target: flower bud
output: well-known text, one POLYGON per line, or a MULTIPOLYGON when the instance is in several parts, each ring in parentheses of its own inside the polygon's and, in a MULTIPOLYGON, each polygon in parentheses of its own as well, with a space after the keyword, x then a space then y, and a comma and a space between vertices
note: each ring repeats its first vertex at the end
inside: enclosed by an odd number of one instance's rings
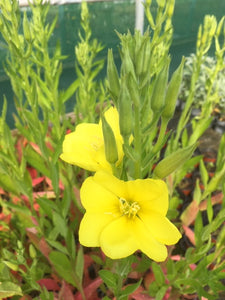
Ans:
POLYGON ((132 112, 132 104, 128 90, 126 85, 125 78, 122 78, 121 85, 120 93, 119 95, 118 102, 119 122, 121 135, 125 138, 130 136, 132 132, 133 123, 132 112))
POLYGON ((225 15, 220 21, 217 27, 216 32, 216 36, 219 37, 222 29, 223 23, 224 25, 225 15))
POLYGON ((153 0, 146 0, 146 5, 149 6, 151 5, 152 1, 153 0))
POLYGON ((175 110, 175 107, 177 99, 179 92, 182 79, 183 72, 183 68, 185 59, 183 58, 180 65, 179 66, 173 74, 169 84, 167 90, 165 98, 165 107, 162 113, 162 117, 169 120, 170 119, 172 118, 175 110))
POLYGON ((108 122, 106 120, 103 114, 102 116, 102 129, 103 133, 105 150, 105 154, 107 161, 111 164, 113 164, 117 162, 118 160, 118 153, 117 149, 116 140, 112 129, 108 122))
POLYGON ((134 67, 129 51, 128 47, 126 47, 122 50, 124 50, 122 62, 121 71, 122 75, 124 75, 124 76, 130 73, 132 74, 134 78, 136 77, 135 74, 134 67))
POLYGON ((5 1, 4 6, 5 4, 5 8, 8 13, 12 13, 12 6, 11 1, 5 1))
POLYGON ((148 29, 143 36, 142 37, 140 33, 135 35, 136 41, 135 58, 135 62, 136 72, 138 76, 139 76, 144 73, 144 69, 146 68, 146 62, 150 52, 148 48, 148 53, 146 53, 147 44, 149 44, 149 34, 148 29))
POLYGON ((168 72, 170 59, 168 58, 165 65, 162 69, 159 74, 155 75, 158 77, 156 77, 153 89, 151 100, 151 107, 154 113, 155 112, 160 112, 164 108, 165 102, 165 97, 167 85, 168 77, 168 72))
POLYGON ((114 62, 112 50, 110 48, 108 51, 108 56, 107 71, 107 75, 109 87, 110 93, 112 94, 113 98, 117 104, 118 95, 119 95, 120 86, 118 74, 116 66, 114 62))
POLYGON ((178 150, 172 153, 158 163, 153 173, 157 178, 161 178, 161 179, 166 177, 180 167, 190 158, 196 147, 196 143, 192 145, 178 150))
POLYGON ((217 25, 217 21, 215 15, 214 17, 213 15, 209 17, 208 24, 209 22, 208 26, 209 26, 208 28, 209 32, 209 36, 212 37, 213 37, 216 32, 217 25))
POLYGON ((29 252, 30 256, 32 259, 36 258, 37 255, 35 247, 34 247, 31 243, 29 247, 29 252))
POLYGON ((28 21, 26 12, 24 13, 23 22, 23 28, 24 36, 27 41, 31 41, 31 35, 29 23, 28 21))
POLYGON ((171 0, 168 6, 167 13, 167 14, 170 19, 173 15, 175 3, 175 0, 171 0))
POLYGON ((149 38, 146 43, 145 51, 144 56, 143 66, 142 73, 145 74, 149 71, 149 69, 151 58, 151 46, 149 38))
POLYGON ((201 23, 198 30, 197 39, 196 46, 197 50, 200 49, 201 44, 202 32, 202 26, 201 23))
POLYGON ((157 0, 157 3, 159 7, 163 8, 165 5, 166 0, 157 0))
POLYGON ((131 99, 135 106, 138 107, 140 103, 140 97, 139 93, 138 86, 137 82, 136 82, 131 74, 128 75, 127 85, 130 96, 131 99))
POLYGON ((81 6, 81 20, 84 21, 87 19, 88 19, 89 15, 87 3, 84 1, 82 1, 81 6))

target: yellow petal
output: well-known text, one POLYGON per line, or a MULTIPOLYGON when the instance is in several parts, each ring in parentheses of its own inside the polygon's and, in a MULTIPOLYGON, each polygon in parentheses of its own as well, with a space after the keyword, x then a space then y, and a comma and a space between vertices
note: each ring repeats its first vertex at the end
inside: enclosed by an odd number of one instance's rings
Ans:
POLYGON ((120 212, 119 201, 118 197, 114 194, 95 181, 93 177, 88 177, 84 182, 81 188, 80 194, 81 196, 81 200, 82 204, 87 211, 90 212, 104 212, 108 213, 113 214, 117 216, 121 214, 120 212))
POLYGON ((104 149, 104 142, 101 129, 98 124, 92 124, 84 123, 77 126, 75 131, 65 136, 65 139, 63 143, 63 152, 60 157, 60 158, 69 163, 91 171, 104 170, 111 172, 111 168, 110 164, 106 161, 104 149))
POLYGON ((110 174, 103 171, 98 171, 94 176, 94 181, 105 188, 105 189, 109 191, 115 195, 119 198, 123 197, 121 198, 127 199, 128 195, 127 193, 126 184, 124 181, 120 180, 114 176, 110 174))
POLYGON ((109 223, 102 232, 100 236, 100 245, 104 253, 109 257, 113 259, 117 259, 129 256, 133 253, 138 249, 137 246, 136 240, 132 232, 132 222, 128 219, 125 217, 121 217, 109 223))
POLYGON ((147 213, 143 211, 140 211, 139 216, 140 218, 148 229, 152 236, 161 243, 168 245, 172 245, 177 243, 181 237, 180 233, 174 224, 173 224, 165 217, 154 212, 150 213, 149 212, 147 213))
POLYGON ((109 214, 99 213, 85 213, 85 214, 80 224, 79 233, 79 240, 81 244, 87 247, 96 247, 100 246, 99 238, 102 231, 114 218, 113 216, 109 214))
POLYGON ((140 179, 136 179, 138 180, 130 181, 126 182, 127 187, 129 196, 128 197, 134 201, 138 202, 140 204, 141 208, 144 212, 151 211, 155 211, 165 216, 167 212, 168 208, 168 191, 167 186, 165 182, 161 180, 147 179, 142 180, 140 179))
POLYGON ((137 244, 139 249, 149 257, 154 260, 160 262, 165 260, 167 256, 167 250, 166 246, 160 243, 152 236, 151 232, 147 229, 145 225, 139 218, 135 218, 135 225, 133 228, 133 233, 137 240, 137 244))

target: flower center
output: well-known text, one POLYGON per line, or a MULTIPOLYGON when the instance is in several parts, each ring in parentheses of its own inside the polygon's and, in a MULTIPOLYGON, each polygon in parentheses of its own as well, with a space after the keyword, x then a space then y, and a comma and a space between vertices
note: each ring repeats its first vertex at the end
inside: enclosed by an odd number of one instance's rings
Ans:
POLYGON ((127 201, 126 199, 122 198, 119 199, 120 203, 120 209, 123 215, 127 215, 130 219, 131 217, 133 218, 135 217, 137 213, 140 209, 140 207, 138 203, 134 201, 127 201))
POLYGON ((99 150, 102 146, 103 145, 103 141, 100 137, 96 136, 95 136, 92 141, 91 144, 92 147, 94 151, 99 151, 99 150))

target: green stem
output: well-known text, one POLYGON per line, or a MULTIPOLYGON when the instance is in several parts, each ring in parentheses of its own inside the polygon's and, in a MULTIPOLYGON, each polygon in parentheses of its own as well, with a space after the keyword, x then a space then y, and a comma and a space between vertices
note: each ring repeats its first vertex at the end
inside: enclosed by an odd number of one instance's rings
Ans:
POLYGON ((141 140, 140 123, 140 114, 139 107, 135 106, 134 107, 134 117, 135 121, 134 130, 134 144, 135 152, 137 155, 139 159, 138 158, 135 162, 135 179, 140 178, 141 172, 141 140))
POLYGON ((79 291, 83 300, 87 300, 86 296, 85 295, 84 290, 81 284, 80 286, 79 284, 78 289, 79 291))

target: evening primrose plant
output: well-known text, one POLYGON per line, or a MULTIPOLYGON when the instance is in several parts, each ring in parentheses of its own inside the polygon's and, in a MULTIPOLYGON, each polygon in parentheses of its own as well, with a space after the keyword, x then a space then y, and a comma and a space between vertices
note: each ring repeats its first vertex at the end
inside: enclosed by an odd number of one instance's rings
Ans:
POLYGON ((224 291, 225 219, 224 195, 225 191, 225 135, 222 136, 216 159, 208 163, 204 156, 195 154, 199 139, 210 125, 213 110, 217 97, 216 75, 224 68, 224 18, 218 22, 214 16, 206 16, 197 36, 196 53, 188 96, 176 126, 171 129, 171 121, 176 114, 176 104, 182 82, 185 57, 174 72, 170 72, 170 47, 173 35, 172 18, 175 0, 145 0, 145 12, 149 27, 143 35, 138 31, 117 34, 120 41, 119 50, 121 60, 120 69, 115 63, 112 49, 108 49, 106 78, 101 83, 96 79, 104 63, 95 56, 102 50, 102 45, 92 38, 90 16, 86 2, 81 4, 81 28, 78 43, 75 47, 76 62, 75 67, 77 78, 66 90, 61 90, 59 86, 64 57, 59 42, 53 51, 49 51, 50 38, 57 23, 57 17, 48 19, 50 5, 41 0, 32 0, 28 12, 21 13, 17 0, 0 2, 0 29, 8 55, 4 66, 12 84, 17 112, 15 119, 16 131, 11 131, 6 122, 7 98, 4 102, 0 123, 0 201, 1 205, 0 224, 0 298, 21 299, 120 299, 139 299, 145 297, 158 300, 187 298, 193 296, 200 299, 219 299, 224 291), (215 68, 209 72, 205 101, 198 116, 193 118, 191 113, 196 94, 196 85, 203 63, 212 43, 215 43, 215 68), (196 178, 189 196, 182 196, 182 183, 192 171, 196 178), (66 103, 73 96, 74 100, 74 117, 66 116, 66 103))
MULTIPOLYGON (((102 180, 96 185, 85 183, 94 181, 86 180, 81 189, 81 202, 87 211, 80 225, 79 238, 81 243, 85 246, 101 246, 103 252, 112 258, 122 258, 130 255, 135 251, 141 249, 150 257, 158 261, 166 260, 167 252, 164 244, 170 245, 175 243, 180 239, 181 235, 169 221, 166 217, 168 206, 168 191, 162 180, 152 179, 143 179, 143 167, 147 165, 149 169, 145 176, 152 176, 151 163, 154 163, 166 141, 164 137, 166 126, 173 113, 168 104, 171 100, 175 102, 179 86, 179 81, 173 81, 172 89, 176 89, 175 94, 166 97, 167 85, 170 59, 168 57, 168 36, 164 32, 158 66, 151 53, 154 49, 154 38, 152 46, 150 35, 148 30, 143 37, 137 30, 133 37, 130 32, 126 35, 119 35, 121 42, 121 77, 119 78, 111 51, 109 51, 107 72, 109 90, 111 94, 114 106, 108 109, 102 116, 100 125, 83 123, 77 126, 75 131, 66 136, 63 145, 62 159, 91 171, 97 171, 93 180, 101 176, 102 180), (163 115, 163 122, 158 139, 152 148, 151 134, 146 134, 146 124, 152 121, 151 128, 155 135, 159 119, 167 104, 166 110, 163 115), (104 181, 104 175, 98 173, 103 170, 114 174, 107 180, 107 173, 105 173, 105 190, 114 194, 105 194, 101 186, 104 181), (154 201, 160 202, 161 208, 157 210, 154 201), (90 190, 90 196, 86 196, 85 190, 90 190), (146 149, 152 154, 149 159, 146 149), (157 234, 152 229, 153 227, 158 229, 157 234), (143 185, 143 192, 138 196, 141 190, 143 185), (116 181, 116 178, 126 180, 116 181), (146 145, 142 150, 141 144, 146 145), (150 65, 154 66, 153 72, 150 65), (151 192, 147 193, 148 187, 151 192), (149 223, 150 218, 153 223, 149 223)), ((191 147, 184 151, 177 153, 175 157, 171 157, 167 163, 167 175, 173 172, 181 163, 181 158, 184 162, 195 148, 191 147)), ((166 168, 160 165, 156 168, 154 176, 162 179, 161 170, 166 168)), ((167 13, 166 29, 161 30, 169 30, 168 25, 169 16, 166 9, 162 17, 162 21, 167 13)), ((183 61, 176 75, 181 81, 183 61)), ((168 7, 172 5, 170 1, 168 7)))

